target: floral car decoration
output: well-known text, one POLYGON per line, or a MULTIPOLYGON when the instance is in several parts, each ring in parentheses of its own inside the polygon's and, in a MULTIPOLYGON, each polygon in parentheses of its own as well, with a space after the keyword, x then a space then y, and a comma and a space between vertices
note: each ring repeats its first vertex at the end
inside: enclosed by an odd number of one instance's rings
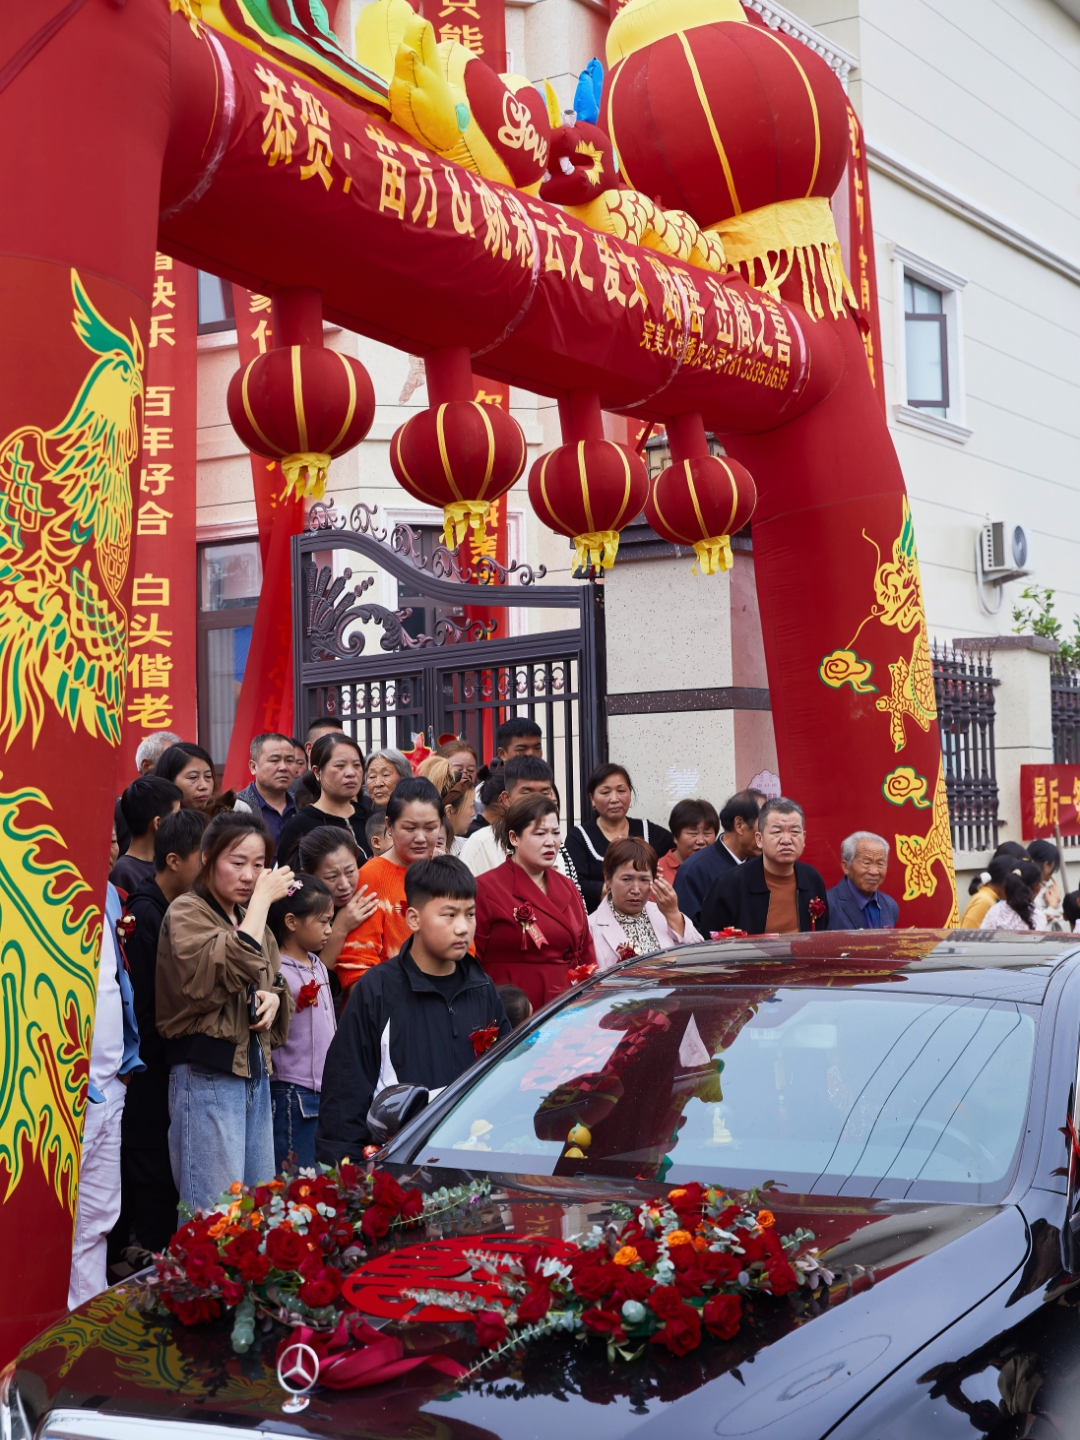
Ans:
POLYGON ((170 1313, 189 1326, 234 1310, 232 1348, 243 1354, 253 1345, 257 1316, 287 1324, 320 1356, 320 1380, 334 1387, 374 1384, 399 1372, 402 1349, 367 1323, 364 1314, 410 1323, 470 1321, 482 1354, 469 1370, 455 1362, 435 1367, 463 1379, 538 1337, 560 1334, 604 1342, 610 1360, 634 1361, 653 1343, 679 1357, 698 1347, 705 1333, 726 1341, 738 1333, 746 1300, 759 1294, 781 1299, 832 1284, 833 1276, 809 1246, 812 1231, 778 1236, 774 1215, 764 1204, 770 1185, 740 1197, 692 1183, 633 1209, 618 1205, 609 1223, 571 1241, 494 1234, 431 1239, 374 1257, 368 1251, 396 1229, 465 1218, 489 1199, 489 1181, 428 1194, 403 1187, 389 1174, 344 1163, 336 1169, 282 1176, 256 1188, 235 1183, 212 1211, 196 1213, 173 1237, 152 1274, 138 1282, 133 1295, 136 1309, 170 1313))

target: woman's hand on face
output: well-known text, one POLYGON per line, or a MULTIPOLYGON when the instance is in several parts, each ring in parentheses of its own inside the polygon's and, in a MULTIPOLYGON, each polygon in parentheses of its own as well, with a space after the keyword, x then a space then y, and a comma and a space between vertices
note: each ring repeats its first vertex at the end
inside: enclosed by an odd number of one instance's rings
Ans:
POLYGON ((378 897, 365 886, 360 887, 346 904, 341 909, 335 918, 335 926, 340 922, 342 926, 348 933, 356 929, 378 909, 378 897))
MULTIPOLYGON (((250 1026, 251 1030, 257 1033, 269 1030, 275 1021, 280 1005, 280 996, 273 991, 257 990, 256 994, 259 1001, 256 1013, 258 1018, 255 1023, 250 1026)), ((266 874, 271 872, 262 872, 266 874)))
POLYGON ((294 872, 286 865, 275 870, 263 869, 258 876, 250 902, 264 901, 268 907, 275 902, 286 897, 289 887, 294 881, 294 872))
POLYGON ((664 916, 671 924, 673 916, 680 914, 678 899, 674 888, 665 880, 657 874, 653 882, 650 897, 664 916))

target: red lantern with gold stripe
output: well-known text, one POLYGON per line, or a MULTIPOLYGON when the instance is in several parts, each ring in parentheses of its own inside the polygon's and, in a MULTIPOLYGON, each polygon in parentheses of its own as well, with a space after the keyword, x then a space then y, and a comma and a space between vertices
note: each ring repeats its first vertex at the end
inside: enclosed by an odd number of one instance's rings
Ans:
POLYGON ((492 504, 508 491, 523 472, 527 456, 526 442, 520 424, 498 406, 474 401, 470 351, 465 347, 448 347, 425 356, 425 371, 430 407, 411 418, 394 433, 390 449, 391 468, 400 485, 418 501, 443 508, 446 545, 452 549, 463 543, 471 526, 479 543, 486 538, 485 520, 492 504))
POLYGON ((640 514, 648 494, 648 474, 639 456, 630 448, 605 439, 598 392, 581 389, 560 397, 559 408, 564 444, 538 459, 529 475, 529 498, 536 515, 556 532, 573 539, 576 550, 576 567, 583 571, 591 565, 608 569, 614 563, 621 529, 640 514))
POLYGON ((848 150, 848 126, 844 91, 825 61, 796 39, 758 23, 734 0, 630 0, 612 22, 607 41, 608 74, 604 94, 604 125, 618 153, 624 181, 668 209, 687 211, 703 228, 777 203, 831 197, 843 176, 848 150))
POLYGON ((731 569, 733 559, 730 538, 750 520, 756 505, 756 488, 748 471, 734 459, 710 455, 700 414, 677 416, 667 427, 674 462, 660 473, 654 481, 644 511, 653 531, 673 544, 694 548, 701 573, 710 575, 731 569))
POLYGON ((229 417, 243 444, 256 454, 280 461, 288 490, 317 500, 322 497, 331 460, 356 446, 367 435, 375 414, 375 395, 366 368, 352 357, 309 343, 269 350, 232 375, 227 397, 229 417))

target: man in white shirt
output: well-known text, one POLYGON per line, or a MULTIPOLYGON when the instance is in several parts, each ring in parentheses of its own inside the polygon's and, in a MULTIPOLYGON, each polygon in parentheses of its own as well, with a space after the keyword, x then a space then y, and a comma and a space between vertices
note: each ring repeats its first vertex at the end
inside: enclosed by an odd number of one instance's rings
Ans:
MULTIPOLYGON (((512 800, 531 794, 540 794, 556 800, 551 767, 534 754, 519 754, 508 760, 502 768, 505 784, 502 809, 504 814, 512 800)), ((477 877, 505 862, 507 853, 498 841, 496 827, 489 825, 475 831, 467 838, 459 857, 477 877)), ((555 867, 562 875, 567 873, 561 849, 555 867)))
POLYGON ((110 883, 107 894, 98 971, 98 983, 84 1127, 68 1305, 73 1310, 107 1287, 106 1240, 120 1213, 121 1197, 120 1145, 121 1125, 128 1075, 145 1067, 139 1057, 132 988, 118 949, 115 926, 121 915, 120 897, 110 883))

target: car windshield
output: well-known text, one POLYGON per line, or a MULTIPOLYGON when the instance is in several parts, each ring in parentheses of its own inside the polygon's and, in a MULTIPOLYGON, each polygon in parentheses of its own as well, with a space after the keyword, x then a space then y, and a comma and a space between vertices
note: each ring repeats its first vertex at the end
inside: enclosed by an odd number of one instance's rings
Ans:
POLYGON ((745 1188, 773 1178, 795 1193, 990 1202, 1005 1192, 1024 1129, 1035 1041, 1037 1006, 944 995, 818 988, 658 987, 645 993, 601 985, 583 993, 527 1034, 470 1088, 413 1154, 427 1163, 531 1175, 608 1176, 685 1182, 695 1179, 745 1188))

